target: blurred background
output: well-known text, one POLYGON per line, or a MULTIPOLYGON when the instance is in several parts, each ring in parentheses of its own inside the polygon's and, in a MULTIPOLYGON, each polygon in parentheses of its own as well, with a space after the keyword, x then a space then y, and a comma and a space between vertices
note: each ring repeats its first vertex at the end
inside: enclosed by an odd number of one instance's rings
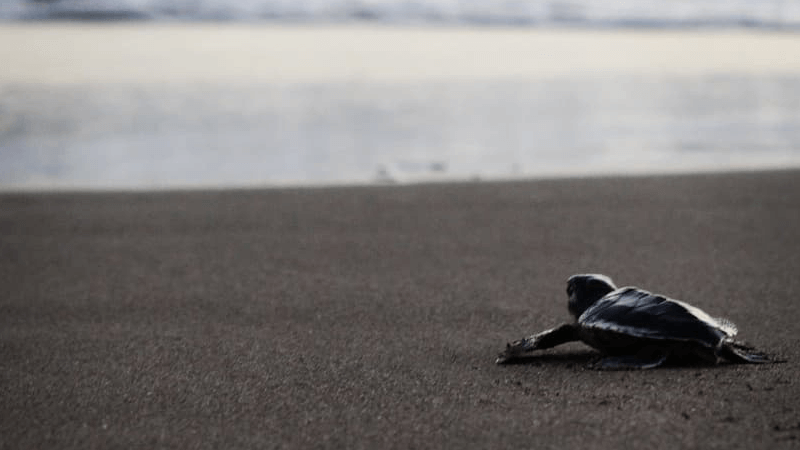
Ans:
POLYGON ((140 189, 429 182, 607 174, 637 174, 800 167, 800 1, 780 0, 607 1, 451 0, 3 0, 0 9, 0 189, 140 189))

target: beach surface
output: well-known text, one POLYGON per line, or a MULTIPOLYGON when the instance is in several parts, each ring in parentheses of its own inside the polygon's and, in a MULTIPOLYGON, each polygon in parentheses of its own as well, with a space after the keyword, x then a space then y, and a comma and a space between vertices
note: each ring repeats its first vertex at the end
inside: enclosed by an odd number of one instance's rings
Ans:
POLYGON ((0 196, 0 448, 665 448, 796 448, 800 439, 797 299, 800 294, 800 171, 678 176, 539 180, 521 182, 293 189, 119 193, 7 193, 0 196), (578 342, 550 350, 526 364, 498 366, 493 361, 506 342, 567 321, 565 278, 579 272, 604 272, 621 285, 632 284, 690 302, 712 314, 736 321, 742 338, 789 361, 778 365, 675 366, 640 372, 596 372, 583 367, 598 355, 578 342))

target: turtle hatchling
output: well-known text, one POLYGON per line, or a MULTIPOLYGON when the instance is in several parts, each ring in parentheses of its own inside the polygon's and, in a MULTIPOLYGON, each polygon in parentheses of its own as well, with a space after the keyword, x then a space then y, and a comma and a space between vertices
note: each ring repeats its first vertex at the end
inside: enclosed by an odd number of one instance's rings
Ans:
POLYGON ((570 277, 567 284, 568 308, 575 321, 508 344, 504 352, 499 355, 496 362, 502 364, 529 357, 533 351, 553 347, 570 341, 581 341, 603 353, 604 357, 588 367, 601 370, 647 369, 658 367, 670 359, 698 359, 714 363, 724 360, 740 363, 760 363, 777 362, 770 356, 734 339, 737 332, 736 326, 728 320, 712 317, 700 309, 683 302, 634 287, 617 288, 608 276, 597 274, 580 274, 570 277))

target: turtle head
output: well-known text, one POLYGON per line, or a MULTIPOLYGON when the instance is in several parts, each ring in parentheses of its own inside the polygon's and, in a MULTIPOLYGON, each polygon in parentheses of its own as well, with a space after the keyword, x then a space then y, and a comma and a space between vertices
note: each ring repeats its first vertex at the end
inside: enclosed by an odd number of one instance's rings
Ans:
POLYGON ((611 279, 605 275, 595 274, 579 274, 570 277, 567 284, 567 293, 569 297, 568 308, 570 312, 577 320, 583 312, 602 297, 616 289, 616 287, 611 279))

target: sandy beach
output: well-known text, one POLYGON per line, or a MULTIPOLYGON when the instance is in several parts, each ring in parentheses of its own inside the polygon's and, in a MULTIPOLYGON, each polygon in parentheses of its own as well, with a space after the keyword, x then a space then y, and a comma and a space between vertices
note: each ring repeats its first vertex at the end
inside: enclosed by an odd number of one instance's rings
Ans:
POLYGON ((0 73, 0 84, 62 84, 103 83, 140 84, 163 83, 306 83, 340 81, 385 82, 446 80, 451 82, 498 78, 558 77, 578 74, 643 75, 696 75, 705 73, 774 74, 795 74, 800 72, 800 40, 793 32, 707 30, 703 31, 671 30, 569 30, 492 27, 419 28, 354 25, 324 26, 296 26, 224 24, 4 24, 0 25, 0 59, 9 62, 0 73))
POLYGON ((800 392, 797 310, 800 228, 800 172, 782 171, 640 178, 559 179, 526 182, 190 192, 0 194, 0 448, 648 448, 796 448, 800 434, 797 409, 800 392), (742 338, 789 361, 783 364, 674 367, 642 372, 595 372, 583 367, 597 355, 579 343, 551 350, 528 364, 497 367, 493 360, 505 342, 568 320, 564 282, 570 274, 588 271, 606 273, 621 285, 634 284, 681 299, 738 323, 742 338))

